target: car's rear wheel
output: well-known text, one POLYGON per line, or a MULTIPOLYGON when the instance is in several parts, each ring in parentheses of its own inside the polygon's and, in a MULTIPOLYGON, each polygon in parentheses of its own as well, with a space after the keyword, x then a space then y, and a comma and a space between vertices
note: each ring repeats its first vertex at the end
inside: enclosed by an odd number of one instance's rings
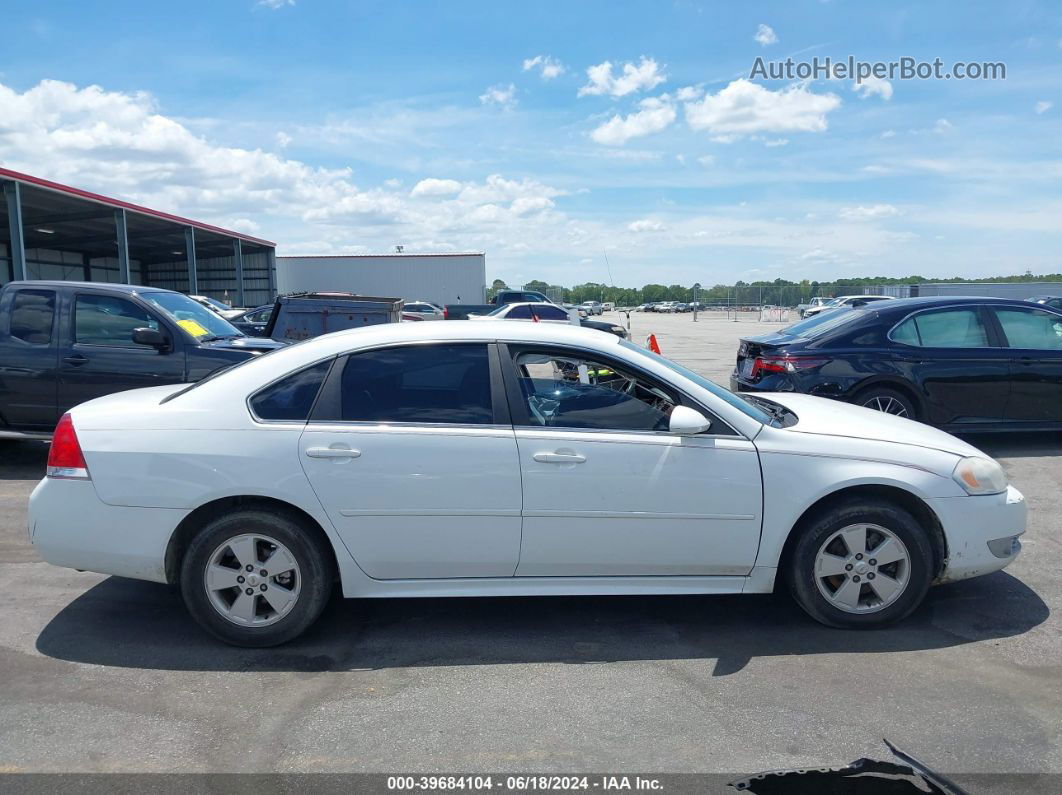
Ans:
POLYGON ((922 601, 931 582, 933 554, 926 532, 908 511, 896 504, 881 500, 852 499, 828 509, 815 517, 802 529, 789 557, 785 573, 791 592, 798 603, 811 617, 828 626, 844 628, 871 628, 895 622, 910 614, 922 601))
POLYGON ((333 581, 330 559, 318 535, 291 516, 251 509, 233 511, 210 521, 195 535, 184 557, 181 572, 181 590, 188 609, 201 626, 216 637, 230 644, 249 647, 267 647, 287 642, 302 633, 318 618, 328 599, 333 581))
POLYGON ((909 397, 898 390, 885 387, 871 387, 858 394, 853 402, 859 405, 892 415, 912 419, 917 419, 917 409, 909 397))

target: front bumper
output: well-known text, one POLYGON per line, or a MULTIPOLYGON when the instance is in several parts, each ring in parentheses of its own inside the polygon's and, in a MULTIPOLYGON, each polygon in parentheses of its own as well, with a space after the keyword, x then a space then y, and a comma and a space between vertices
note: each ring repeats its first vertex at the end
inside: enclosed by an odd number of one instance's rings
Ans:
POLYGON ((1002 569, 1015 560, 1020 551, 1020 542, 988 544, 1003 539, 1016 538, 1026 531, 1027 506, 1023 495, 1011 485, 1005 492, 996 495, 931 498, 926 501, 941 521, 947 546, 947 560, 937 582, 949 582, 978 576, 1002 569))
POLYGON ((40 556, 52 565, 166 583, 165 554, 172 532, 189 511, 181 509, 130 507, 108 505, 100 500, 91 481, 44 478, 30 496, 28 523, 31 542, 40 556))

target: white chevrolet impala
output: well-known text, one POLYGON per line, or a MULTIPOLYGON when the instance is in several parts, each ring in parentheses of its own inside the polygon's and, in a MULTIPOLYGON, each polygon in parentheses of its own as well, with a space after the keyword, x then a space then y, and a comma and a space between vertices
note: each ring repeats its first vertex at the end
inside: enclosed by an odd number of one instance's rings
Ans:
POLYGON ((38 553, 55 565, 179 585, 188 609, 207 631, 229 643, 264 647, 293 639, 317 619, 337 579, 346 597, 765 593, 782 583, 811 617, 836 627, 872 627, 905 617, 923 600, 929 585, 998 571, 1016 558, 1026 518, 1025 502, 997 463, 963 441, 919 423, 824 399, 786 393, 738 397, 676 363, 609 335, 564 325, 457 322, 379 326, 330 334, 256 358, 192 386, 141 389, 97 399, 74 408, 56 428, 46 476, 31 495, 29 529, 38 553))

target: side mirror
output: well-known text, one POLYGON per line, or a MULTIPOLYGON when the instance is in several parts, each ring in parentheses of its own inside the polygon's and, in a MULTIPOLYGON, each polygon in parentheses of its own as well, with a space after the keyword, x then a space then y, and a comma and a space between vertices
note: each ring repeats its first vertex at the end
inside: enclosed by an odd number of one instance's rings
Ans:
POLYGON ((160 352, 164 352, 169 349, 169 342, 165 335, 159 330, 146 327, 134 329, 132 333, 132 341, 137 344, 154 347, 160 352))
POLYGON ((674 434, 681 435, 694 435, 709 430, 712 422, 694 409, 684 406, 675 406, 671 412, 669 424, 669 431, 674 434))

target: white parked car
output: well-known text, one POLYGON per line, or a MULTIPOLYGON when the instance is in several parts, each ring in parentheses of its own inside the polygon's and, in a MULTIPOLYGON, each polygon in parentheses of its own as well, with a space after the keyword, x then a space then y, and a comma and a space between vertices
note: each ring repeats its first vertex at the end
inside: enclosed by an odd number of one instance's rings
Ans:
POLYGON ((443 308, 426 301, 413 301, 404 303, 402 309, 403 313, 411 313, 417 316, 422 320, 441 320, 445 319, 445 312, 443 308))
POLYGON ((217 314, 227 319, 231 319, 239 316, 246 312, 247 308, 234 308, 223 302, 217 299, 206 296, 198 295, 189 295, 188 297, 206 307, 217 314))
POLYGON ((553 304, 534 302, 505 304, 485 315, 470 315, 468 320, 479 321, 514 320, 548 322, 571 323, 573 313, 578 318, 583 315, 553 304))
POLYGON ((602 304, 597 301, 588 300, 583 302, 580 306, 586 311, 588 315, 601 315, 604 310, 602 304))
POLYGON ((789 393, 737 396, 674 362, 609 335, 560 324, 457 322, 379 325, 329 334, 249 360, 189 387, 162 386, 114 394, 77 406, 59 421, 44 478, 32 493, 28 518, 32 542, 44 560, 60 566, 180 585, 188 609, 207 631, 234 645, 268 646, 294 639, 317 619, 337 579, 346 597, 765 593, 782 583, 813 618, 835 627, 868 627, 900 619, 917 607, 931 584, 986 574, 1014 561, 1026 520, 1025 502, 998 464, 964 441, 922 424, 834 401, 789 393))
POLYGON ((870 295, 853 295, 839 297, 822 304, 810 306, 804 310, 803 315, 804 318, 812 317, 821 313, 830 311, 841 308, 851 308, 853 305, 871 303, 877 301, 894 299, 894 296, 870 295))

